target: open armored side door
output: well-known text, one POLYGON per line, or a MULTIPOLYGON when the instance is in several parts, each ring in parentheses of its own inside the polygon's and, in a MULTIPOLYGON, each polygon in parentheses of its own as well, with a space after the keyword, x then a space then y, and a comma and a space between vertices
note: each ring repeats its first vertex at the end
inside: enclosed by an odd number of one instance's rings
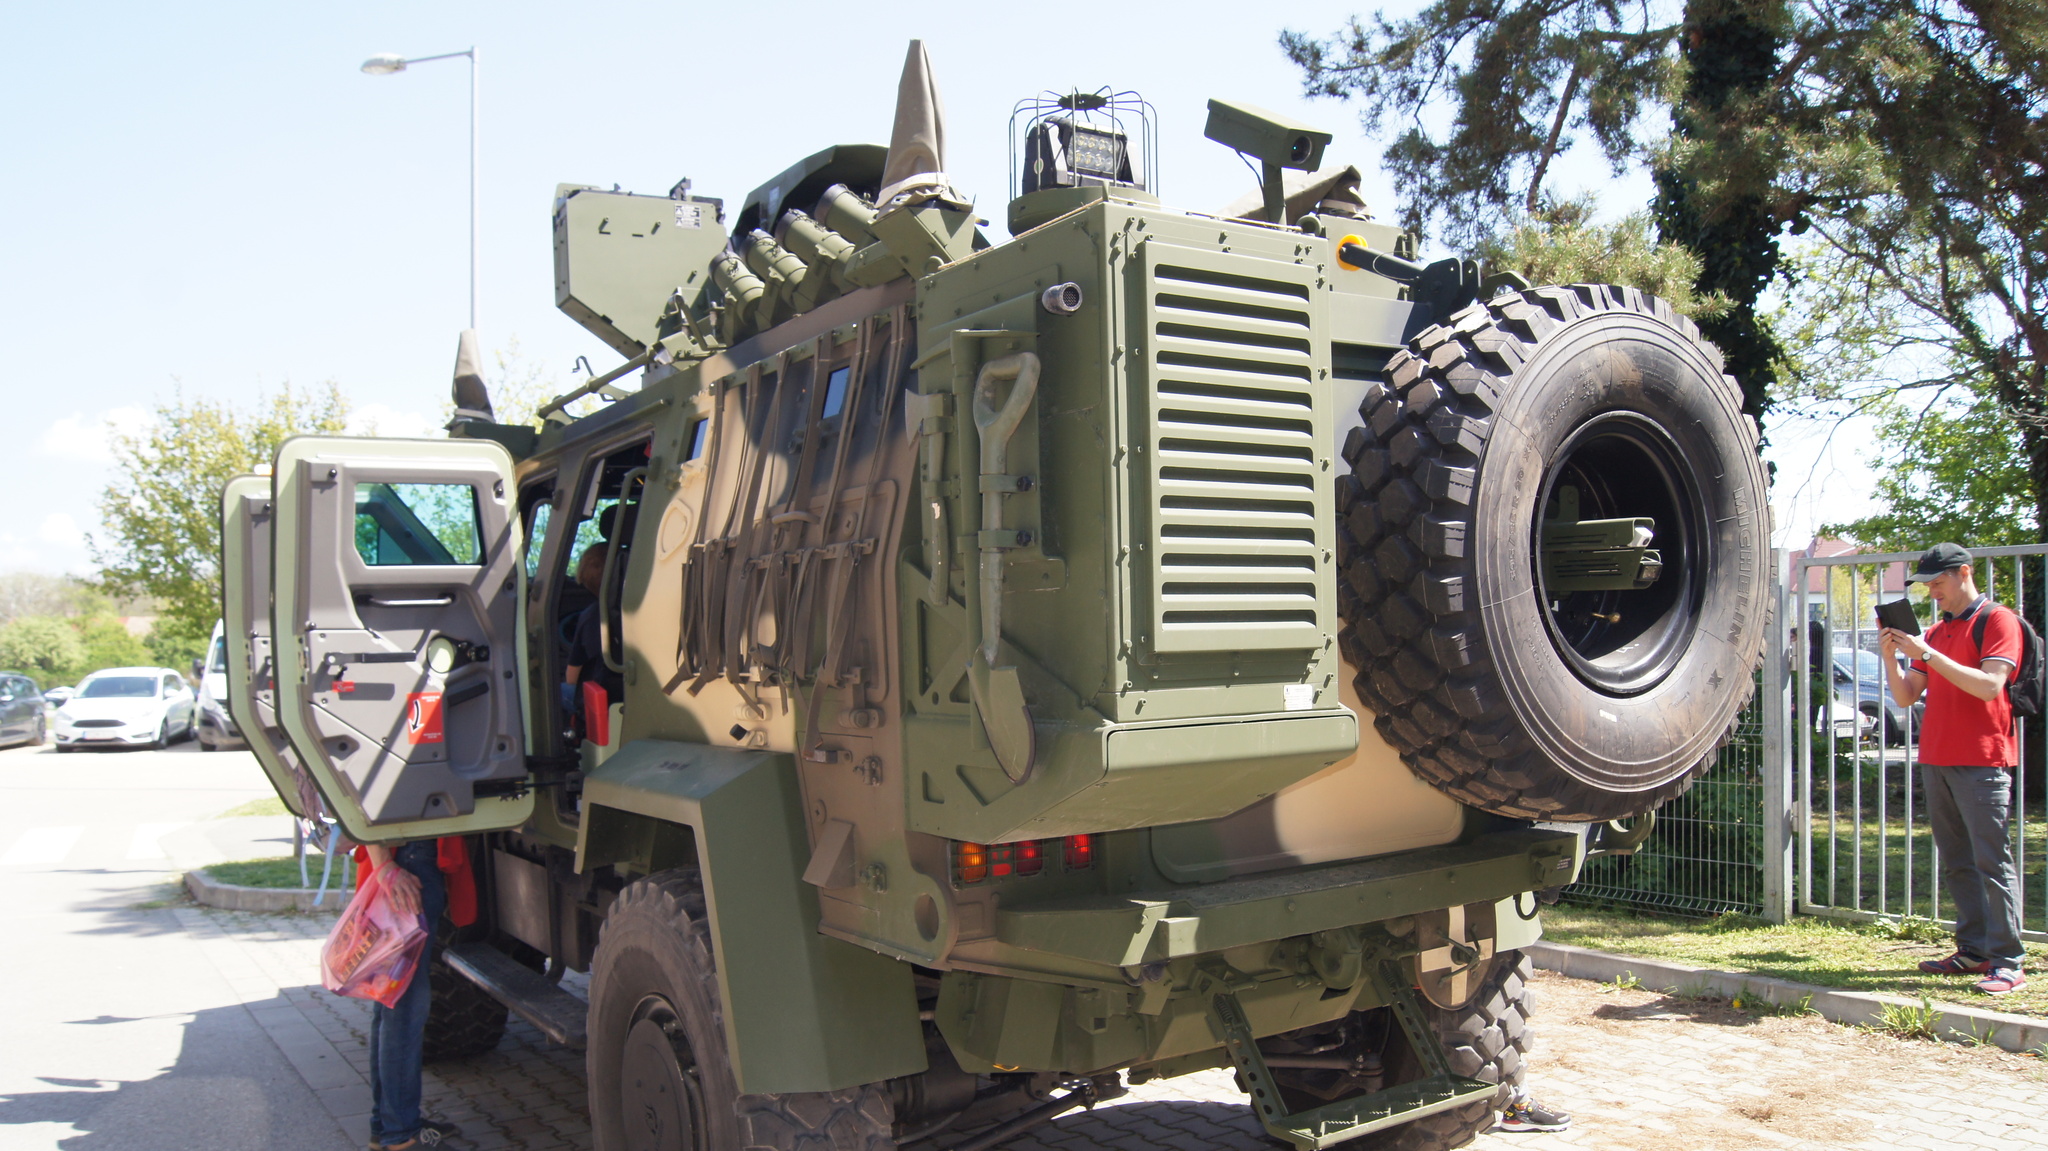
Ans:
POLYGON ((499 445, 482 441, 302 437, 281 446, 274 469, 274 562, 272 601, 277 719, 327 805, 353 839, 375 842, 469 833, 517 826, 532 810, 524 742, 524 636, 517 617, 525 594, 518 524, 513 508, 513 460, 499 445))
POLYGON ((239 476, 229 482, 224 489, 221 520, 223 599, 223 636, 227 651, 228 710, 284 804, 295 816, 306 817, 319 814, 310 779, 276 719, 273 646, 271 641, 272 483, 266 476, 239 476))

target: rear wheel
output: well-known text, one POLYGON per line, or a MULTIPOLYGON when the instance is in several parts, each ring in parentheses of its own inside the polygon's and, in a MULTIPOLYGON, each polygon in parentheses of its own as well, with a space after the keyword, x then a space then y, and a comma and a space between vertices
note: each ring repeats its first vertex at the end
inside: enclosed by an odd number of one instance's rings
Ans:
MULTIPOLYGON (((423 1059, 430 1063, 475 1056, 494 1050, 502 1040, 510 1017, 506 1006, 444 961, 441 952, 457 939, 457 928, 444 916, 437 934, 435 953, 427 968, 430 985, 430 1007, 423 1033, 423 1059)), ((539 970, 538 953, 521 945, 506 949, 528 967, 539 970)))
POLYGON ((47 734, 46 721, 44 717, 38 716, 35 722, 30 746, 43 746, 47 740, 47 734))
POLYGON ((1345 651, 1379 730, 1420 776, 1465 804, 1523 819, 1606 820, 1645 812, 1680 792, 1710 763, 1745 701, 1762 652, 1768 604, 1766 492, 1755 432, 1716 350, 1664 302, 1623 287, 1581 285, 1503 294, 1425 332, 1390 360, 1386 382, 1371 384, 1344 454, 1352 469, 1338 490, 1345 651), (1623 547, 1645 519, 1663 567, 1614 575, 1615 542, 1584 543, 1587 533, 1620 532, 1623 547))
POLYGON ((590 1115, 596 1151, 735 1151, 739 1149, 893 1151, 891 1099, 884 1083, 828 1092, 741 1095, 725 1045, 721 1005, 700 877, 693 868, 651 875, 626 887, 608 913, 592 966, 587 1064, 590 1115))
MULTIPOLYGON (((1450 1073, 1500 1085, 1493 1097, 1363 1137, 1351 1145, 1363 1151, 1438 1151, 1463 1146, 1487 1128, 1525 1080, 1525 1054, 1534 1043, 1529 1021, 1533 1004, 1528 985, 1532 972, 1532 961, 1521 951, 1506 951, 1494 957, 1492 967, 1476 993, 1463 1007, 1448 1010, 1424 1003, 1424 1015, 1444 1048, 1450 1073)), ((1420 1073, 1405 1044, 1392 1065, 1399 1079, 1420 1073)))

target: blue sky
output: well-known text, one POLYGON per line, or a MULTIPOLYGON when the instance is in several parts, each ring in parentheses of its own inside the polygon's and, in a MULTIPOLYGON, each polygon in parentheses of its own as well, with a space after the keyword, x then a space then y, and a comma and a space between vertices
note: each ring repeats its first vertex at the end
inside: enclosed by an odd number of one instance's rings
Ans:
MULTIPOLYGON (((335 382, 384 432, 423 430, 441 402, 467 305, 467 64, 458 58, 379 78, 357 71, 364 57, 386 51, 418 56, 478 46, 482 64, 481 327, 487 349, 516 345, 526 361, 565 380, 579 354, 602 370, 617 358, 553 308, 549 204, 557 182, 591 183, 660 194, 680 178, 731 203, 793 161, 833 142, 883 142, 907 40, 925 38, 948 111, 949 169, 990 218, 1002 220, 1012 104, 1041 89, 1110 85, 1142 91, 1160 110, 1161 193, 1171 205, 1213 210, 1251 189, 1243 163, 1200 135, 1208 96, 1255 102, 1336 132, 1328 157, 1367 170, 1366 199, 1390 217, 1394 201, 1350 107, 1300 97, 1298 77, 1274 43, 1281 26, 1326 34, 1359 9, 1349 4, 1168 6, 1104 1, 1085 6, 909 5, 859 11, 824 3, 688 4, 15 4, 0 17, 11 59, 0 79, 1 218, 0 344, 9 350, 6 408, 12 449, 1 452, 0 570, 90 570, 81 534, 97 526, 93 505, 106 480, 105 422, 129 422, 176 390, 245 403, 283 383, 335 382)), ((1613 183, 1590 157, 1562 168, 1567 187, 1599 187, 1614 213, 1640 204, 1648 182, 1613 183)))

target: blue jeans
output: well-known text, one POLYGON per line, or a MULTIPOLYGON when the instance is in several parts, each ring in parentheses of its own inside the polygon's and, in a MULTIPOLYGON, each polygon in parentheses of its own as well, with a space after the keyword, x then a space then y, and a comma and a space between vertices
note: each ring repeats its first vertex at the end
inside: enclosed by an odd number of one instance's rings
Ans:
POLYGON ((1947 890, 1955 909, 1957 949, 1969 957, 1991 961, 1994 967, 2020 969, 2024 958, 2014 863, 2010 838, 2012 776, 2002 767, 1935 766, 1922 764, 1929 821, 1947 890))
MULTIPOLYGON (((415 1137, 420 1127, 424 1030, 431 1001, 430 979, 426 967, 432 956, 432 941, 410 983, 393 1008, 373 1003, 369 1046, 371 1083, 373 1092, 372 1142, 389 1145, 402 1144, 415 1137)), ((446 904, 445 882, 437 862, 436 842, 425 840, 403 844, 394 851, 395 862, 420 880, 422 906, 429 925, 438 924, 446 904)))

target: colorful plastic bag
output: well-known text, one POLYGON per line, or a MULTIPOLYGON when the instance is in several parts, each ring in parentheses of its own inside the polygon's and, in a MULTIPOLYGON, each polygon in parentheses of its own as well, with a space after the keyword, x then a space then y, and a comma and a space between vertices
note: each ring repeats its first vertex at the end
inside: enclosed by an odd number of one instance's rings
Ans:
POLYGON ((429 937, 422 915, 399 913, 390 897, 387 878, 395 868, 374 871, 361 885, 329 935, 321 956, 323 985, 332 993, 373 1000, 387 1007, 394 1006, 409 985, 421 961, 429 937))

